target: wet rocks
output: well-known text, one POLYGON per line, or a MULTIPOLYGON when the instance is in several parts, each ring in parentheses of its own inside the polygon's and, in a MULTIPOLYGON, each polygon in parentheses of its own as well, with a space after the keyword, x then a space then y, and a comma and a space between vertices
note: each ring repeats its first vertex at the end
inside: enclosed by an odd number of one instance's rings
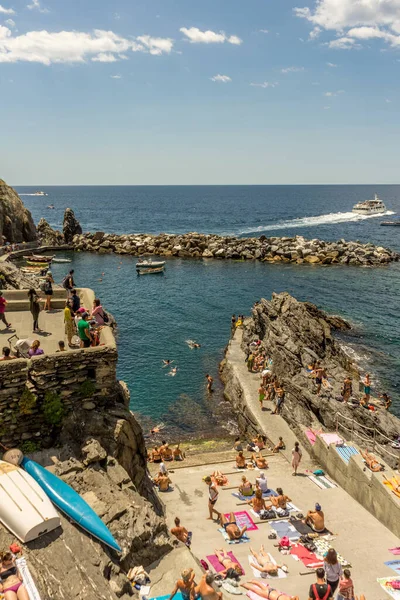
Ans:
POLYGON ((58 246, 64 244, 64 236, 60 231, 54 230, 44 218, 41 218, 38 224, 37 229, 38 237, 39 241, 42 246, 58 246))
POLYGON ((25 206, 15 190, 0 179, 0 246, 3 242, 16 243, 35 241, 37 237, 36 230, 30 211, 25 206))
POLYGON ((71 243, 75 235, 82 234, 82 228, 79 222, 76 218, 74 212, 71 208, 66 208, 64 215, 63 224, 63 229, 64 239, 66 243, 71 243))
POLYGON ((72 240, 75 250, 97 252, 103 254, 113 253, 137 256, 146 256, 155 255, 163 257, 169 257, 215 259, 256 260, 273 263, 284 263, 318 265, 355 265, 362 266, 383 265, 399 260, 399 255, 389 249, 359 242, 340 240, 336 242, 328 242, 316 239, 308 240, 299 235, 293 238, 281 237, 240 238, 201 234, 194 232, 180 235, 168 234, 151 235, 143 234, 134 234, 120 235, 98 232, 75 235, 72 240))

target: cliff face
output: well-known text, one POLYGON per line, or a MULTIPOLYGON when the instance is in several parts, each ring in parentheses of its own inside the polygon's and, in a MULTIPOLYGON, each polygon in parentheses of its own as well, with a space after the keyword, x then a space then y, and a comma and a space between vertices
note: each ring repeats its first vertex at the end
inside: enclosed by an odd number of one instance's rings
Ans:
POLYGON ((373 413, 362 408, 352 408, 348 405, 340 402, 343 380, 348 373, 353 377, 353 396, 360 397, 358 389, 360 374, 357 367, 345 353, 333 334, 334 330, 343 330, 350 329, 350 325, 338 317, 331 317, 310 303, 301 303, 286 293, 274 294, 271 301, 263 299, 253 309, 251 318, 246 320, 243 335, 243 350, 254 339, 261 339, 268 355, 273 359, 272 371, 286 390, 285 408, 282 415, 304 442, 308 443, 304 433, 305 426, 317 428, 324 427, 332 431, 336 429, 336 412, 354 420, 354 431, 368 437, 373 434, 362 429, 361 425, 377 429, 377 442, 383 445, 387 442, 379 436, 379 432, 393 439, 398 435, 399 420, 383 409, 373 413), (313 382, 307 367, 318 359, 326 369, 331 388, 322 390, 322 394, 317 396, 313 382))
POLYGON ((36 240, 36 229, 30 211, 26 209, 15 190, 0 179, 0 244, 2 240, 2 235, 9 243, 15 243, 28 242, 36 240))

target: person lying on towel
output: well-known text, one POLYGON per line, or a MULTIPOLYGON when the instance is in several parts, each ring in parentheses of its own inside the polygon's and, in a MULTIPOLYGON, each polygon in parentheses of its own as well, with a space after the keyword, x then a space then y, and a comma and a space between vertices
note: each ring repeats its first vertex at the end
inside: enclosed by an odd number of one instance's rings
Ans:
POLYGON ((317 533, 321 533, 325 531, 324 514, 320 505, 316 502, 314 511, 308 511, 305 519, 303 522, 309 526, 313 531, 317 533))
POLYGON ((369 453, 368 449, 367 448, 365 452, 361 451, 361 455, 364 459, 369 469, 374 472, 378 472, 383 470, 383 466, 379 463, 373 454, 369 453))
POLYGON ((255 592, 259 596, 268 600, 299 600, 299 596, 292 596, 279 591, 271 587, 267 584, 259 580, 254 580, 241 585, 246 589, 255 592))
POLYGON ((236 540, 240 540, 248 528, 245 525, 241 530, 237 525, 235 516, 233 512, 231 512, 228 520, 225 516, 221 511, 220 518, 220 522, 222 526, 225 530, 228 535, 229 539, 234 541, 236 540))

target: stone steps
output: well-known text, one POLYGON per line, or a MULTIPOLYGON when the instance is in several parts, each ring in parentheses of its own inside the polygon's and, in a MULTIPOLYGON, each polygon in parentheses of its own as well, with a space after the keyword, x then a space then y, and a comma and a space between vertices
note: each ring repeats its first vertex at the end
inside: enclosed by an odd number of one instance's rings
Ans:
MULTIPOLYGON (((6 313, 11 312, 28 311, 29 313, 30 308, 29 300, 7 300, 7 306, 6 313)), ((54 295, 52 299, 51 305, 53 309, 62 309, 65 307, 65 303, 66 299, 64 294, 64 298, 54 298, 54 295)), ((44 296, 41 305, 43 306, 45 298, 44 296)))
MULTIPOLYGON (((6 300, 8 304, 7 309, 11 311, 10 304, 13 301, 24 301, 23 296, 25 295, 29 306, 28 294, 28 290, 24 291, 20 290, 3 290, 3 295, 6 300)), ((53 299, 61 299, 66 300, 66 293, 65 289, 60 287, 61 288, 53 288, 53 299)), ((45 294, 41 290, 37 290, 37 292, 40 296, 44 298, 45 294)))

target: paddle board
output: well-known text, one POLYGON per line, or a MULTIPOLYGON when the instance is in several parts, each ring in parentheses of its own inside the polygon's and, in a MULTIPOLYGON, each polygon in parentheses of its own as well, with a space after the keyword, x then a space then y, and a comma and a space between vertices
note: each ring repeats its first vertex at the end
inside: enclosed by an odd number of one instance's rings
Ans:
POLYGON ((27 473, 31 475, 55 505, 82 528, 105 544, 118 551, 121 552, 121 548, 116 541, 107 527, 94 511, 71 486, 67 484, 61 479, 31 459, 24 457, 21 464, 27 473))
POLYGON ((21 542, 29 542, 55 529, 61 525, 59 516, 44 491, 33 478, 19 467, 0 460, 0 520, 21 542))

